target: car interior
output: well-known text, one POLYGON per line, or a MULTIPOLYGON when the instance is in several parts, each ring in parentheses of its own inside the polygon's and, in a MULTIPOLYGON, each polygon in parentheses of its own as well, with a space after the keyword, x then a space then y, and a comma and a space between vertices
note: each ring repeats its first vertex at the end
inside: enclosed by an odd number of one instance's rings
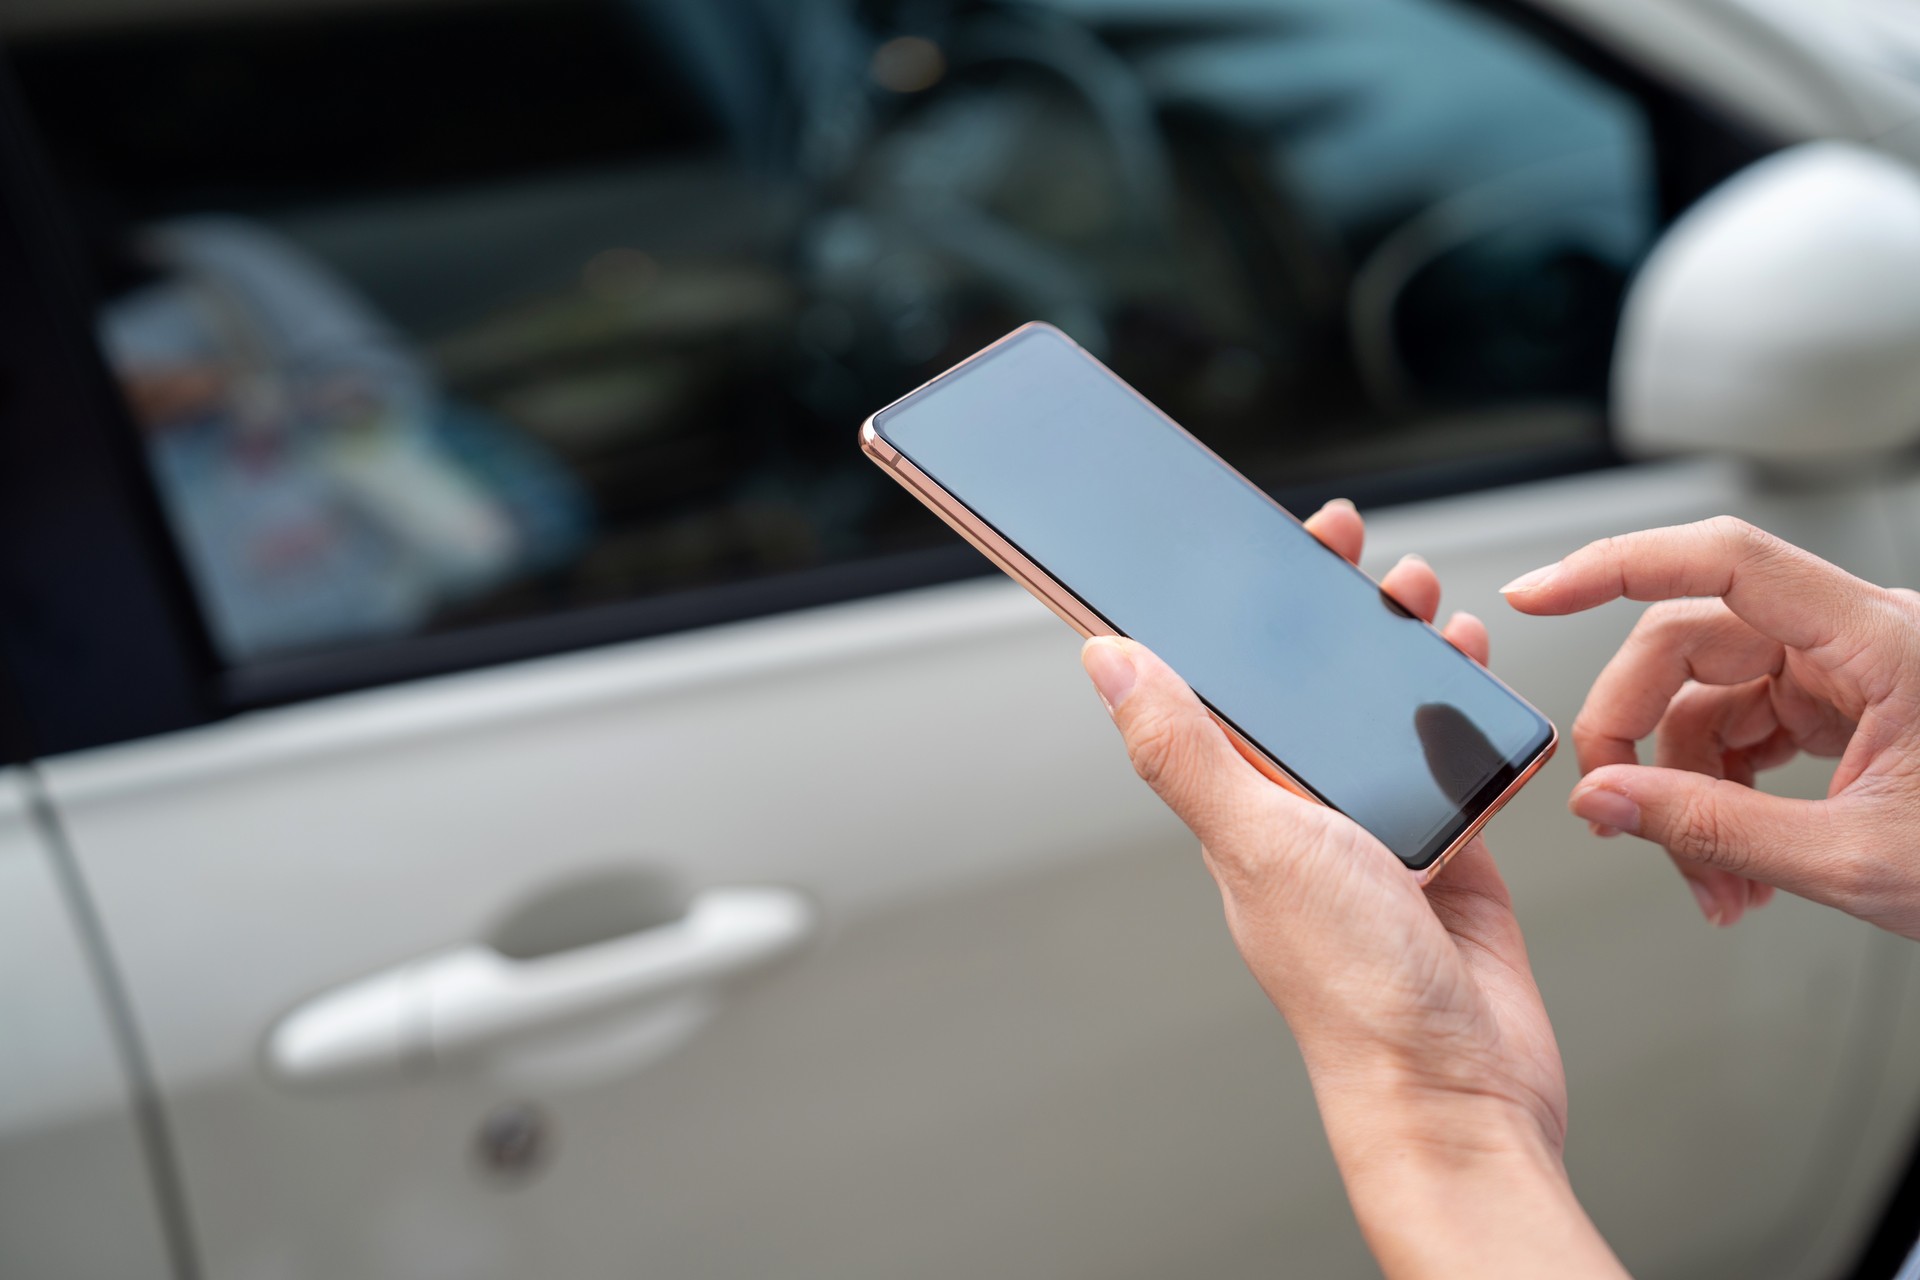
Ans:
POLYGON ((329 3, 283 12, 158 2, 23 10, 9 48, 56 174, 85 226, 98 322, 220 643, 231 658, 257 658, 918 554, 939 573, 940 530, 851 458, 845 440, 864 415, 1025 318, 1060 322, 1258 481, 1280 493, 1335 482, 1388 455, 1409 469, 1499 456, 1545 466, 1594 457, 1618 298, 1685 176, 1662 172, 1656 119, 1601 78, 1461 6, 1417 0, 1292 0, 1262 5, 765 2, 761 0, 497 0, 452 11, 444 3, 329 3), (320 296, 333 318, 309 332, 286 320, 320 296))

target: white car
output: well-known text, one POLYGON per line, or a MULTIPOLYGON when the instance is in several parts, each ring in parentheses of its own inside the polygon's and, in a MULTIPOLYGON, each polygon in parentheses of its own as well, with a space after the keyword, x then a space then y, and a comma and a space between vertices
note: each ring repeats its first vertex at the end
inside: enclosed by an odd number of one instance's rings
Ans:
MULTIPOLYGON (((1920 582, 1920 249, 1920 45, 1902 8, 1655 0, 1095 0, 953 5, 754 0, 11 0, 0 13, 0 1151, 0 1276, 204 1279, 1370 1275, 1292 1042, 1236 958, 1190 838, 1134 779, 1060 623, 869 473, 854 428, 879 403, 1022 319, 1055 320, 1290 505, 1348 492, 1368 510, 1372 568, 1418 549, 1491 628, 1499 673, 1565 727, 1635 611, 1543 622, 1506 613, 1495 585, 1605 533, 1737 513, 1882 583, 1920 582)), ((1563 811, 1573 764, 1563 757, 1491 829, 1569 1065, 1573 1183, 1636 1276, 1885 1276, 1920 1224, 1909 1164, 1920 1127, 1920 950, 1819 907, 1784 898, 1729 932, 1709 929, 1657 850, 1594 840, 1563 811)), ((1781 787, 1821 789, 1818 763, 1783 772, 1781 787)))

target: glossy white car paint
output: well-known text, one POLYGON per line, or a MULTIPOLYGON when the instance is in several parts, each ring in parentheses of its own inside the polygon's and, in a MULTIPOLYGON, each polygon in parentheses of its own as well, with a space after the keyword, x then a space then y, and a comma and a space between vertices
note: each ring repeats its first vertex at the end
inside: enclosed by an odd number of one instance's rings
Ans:
POLYGON ((169 1264, 152 1183, 129 1100, 129 1084, 85 937, 75 922, 70 891, 45 826, 31 811, 27 780, 20 770, 0 769, 0 1271, 11 1277, 162 1275, 169 1264))
POLYGON ((1920 276, 1920 168, 1862 145, 1828 141, 1792 147, 1746 169, 1699 202, 1670 229, 1637 274, 1622 317, 1614 357, 1612 401, 1617 441, 1629 452, 1710 452, 1790 463, 1865 457, 1897 452, 1920 436, 1920 294, 1911 286, 1920 276))
MULTIPOLYGON (((345 698, 44 765, 116 945, 168 1106, 209 1276, 440 1275, 832 1275, 1367 1273, 1294 1051, 1233 955, 1190 841, 1132 777, 1058 622, 1011 585, 989 580, 345 698), (825 924, 811 951, 722 995, 719 1013, 678 1052, 660 1058, 622 1015, 395 1079, 317 1093, 290 1087, 264 1067, 263 1046, 287 1012, 357 976, 494 937, 523 901, 625 867, 692 892, 742 882, 804 888, 825 924), (493 1108, 525 1098, 552 1115, 551 1164, 523 1182, 492 1180, 474 1162, 475 1133, 493 1108)), ((1561 809, 1572 766, 1562 759, 1496 825, 1491 838, 1513 881, 1574 1077, 1574 1174, 1596 1215, 1641 1274, 1823 1276, 1852 1245, 1872 1198, 1841 1194, 1863 1166, 1882 1176, 1903 1150, 1918 1061, 1891 1068, 1889 1026, 1911 947, 1792 900, 1725 934, 1706 928, 1668 868, 1642 848, 1593 841, 1561 809)), ((1733 510, 1801 538, 1868 574, 1896 578, 1887 503, 1860 487, 1778 494, 1733 466, 1691 464, 1614 472, 1381 513, 1372 564, 1419 546, 1445 574, 1453 603, 1490 616, 1502 673, 1564 724, 1634 611, 1549 623, 1505 616, 1492 592, 1507 577, 1604 532, 1733 510)))

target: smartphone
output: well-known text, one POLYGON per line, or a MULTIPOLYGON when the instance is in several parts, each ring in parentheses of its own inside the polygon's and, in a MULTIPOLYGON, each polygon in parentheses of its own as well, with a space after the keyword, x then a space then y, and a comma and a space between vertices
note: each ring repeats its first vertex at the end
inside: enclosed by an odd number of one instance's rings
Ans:
POLYGON ((1024 326, 866 420, 860 433, 863 451, 971 543, 1082 634, 1128 636, 1156 652, 1188 682, 1244 756, 1274 782, 1354 818, 1426 882, 1544 765, 1558 741, 1550 721, 1303 527, 1295 518, 1059 330, 1037 322, 1024 326))

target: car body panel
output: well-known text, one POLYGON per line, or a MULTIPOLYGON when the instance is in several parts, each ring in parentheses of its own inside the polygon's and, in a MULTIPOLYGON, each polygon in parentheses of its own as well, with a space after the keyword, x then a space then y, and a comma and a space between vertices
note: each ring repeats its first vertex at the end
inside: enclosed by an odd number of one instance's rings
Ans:
MULTIPOLYGON (((1136 780, 1076 665, 1072 633, 1011 584, 985 580, 247 716, 205 730, 49 761, 44 770, 126 968, 173 1124, 209 1276, 626 1274, 637 1261, 668 1275, 1260 1274, 1367 1274, 1295 1051, 1234 956, 1191 842, 1136 780), (260 1046, 282 1015, 328 988, 437 948, 483 939, 516 904, 560 881, 626 864, 702 888, 749 882, 793 885, 817 902, 827 927, 792 964, 721 993, 711 1023, 666 1057, 623 1047, 624 1019, 401 1080, 309 1093, 268 1077, 260 1046), (522 1181, 487 1175, 472 1159, 477 1128, 501 1106, 531 1101, 552 1118, 551 1162, 522 1181)), ((1886 1054, 1882 1024, 1853 1003, 1906 954, 1831 912, 1789 899, 1728 934, 1708 929, 1657 855, 1589 839, 1561 808, 1572 761, 1560 760, 1492 826, 1570 1062, 1575 1103, 1570 1165, 1597 1218, 1644 1274, 1821 1275, 1834 1257, 1781 1258, 1853 1206, 1823 1193, 1877 1133, 1855 1100, 1886 1054)), ((1489 616, 1500 671, 1563 724, 1634 610, 1553 622, 1505 616, 1492 592, 1507 577, 1610 530, 1741 510, 1869 573, 1891 571, 1884 516, 1851 491, 1778 494, 1739 468, 1692 464, 1610 472, 1379 513, 1370 565, 1419 546, 1443 573, 1452 602, 1489 616)))
POLYGON ((162 1275, 171 1256, 110 1006, 101 993, 89 939, 75 921, 69 889, 42 824, 33 818, 26 777, 17 769, 0 769, 0 1025, 0 1264, 10 1277, 162 1275))

